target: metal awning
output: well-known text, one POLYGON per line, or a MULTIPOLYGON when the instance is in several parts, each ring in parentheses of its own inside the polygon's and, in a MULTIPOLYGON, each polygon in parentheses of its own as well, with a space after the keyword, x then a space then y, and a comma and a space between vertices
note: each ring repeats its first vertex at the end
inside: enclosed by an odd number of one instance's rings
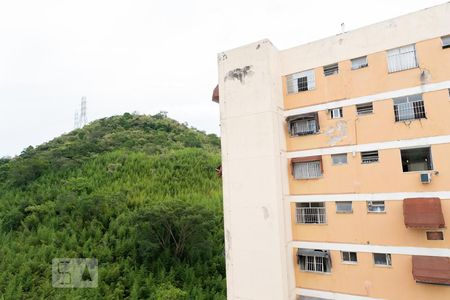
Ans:
POLYGON ((444 228, 445 226, 445 222, 441 206, 440 198, 408 198, 403 200, 403 204, 404 222, 406 227, 413 228, 423 228, 427 229, 444 228))
POLYGON ((416 282, 422 283, 435 284, 446 285, 450 285, 450 259, 447 257, 420 256, 419 256, 412 256, 412 270, 413 276, 416 282))

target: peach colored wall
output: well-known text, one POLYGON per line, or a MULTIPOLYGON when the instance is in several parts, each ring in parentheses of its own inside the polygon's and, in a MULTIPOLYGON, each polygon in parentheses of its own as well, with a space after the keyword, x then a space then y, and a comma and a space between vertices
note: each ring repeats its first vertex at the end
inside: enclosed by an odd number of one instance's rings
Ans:
POLYGON ((339 251, 331 251, 332 267, 332 272, 328 274, 315 273, 300 271, 294 252, 295 271, 297 287, 319 290, 332 291, 340 293, 351 294, 393 300, 403 300, 426 299, 441 300, 450 299, 450 288, 445 286, 422 284, 417 284, 412 277, 412 260, 411 256, 405 255, 392 255, 392 267, 374 266, 371 253, 358 253, 358 263, 354 265, 342 264, 339 251))
POLYGON ((395 119, 392 99, 373 102, 373 114, 358 116, 356 112, 356 105, 343 107, 343 118, 339 119, 332 119, 327 111, 319 111, 320 134, 293 137, 289 136, 286 124, 287 147, 288 151, 322 148, 323 147, 371 143, 396 140, 400 138, 407 139, 439 135, 448 135, 450 127, 450 99, 448 90, 446 89, 422 94, 427 118, 419 120, 414 120, 410 122, 395 122, 395 119), (336 134, 331 132, 339 125, 346 128, 346 133, 338 143, 332 143, 332 137, 336 134))
MULTIPOLYGON (((325 202, 327 220, 327 224, 295 224, 295 203, 291 203, 291 217, 293 221, 293 240, 314 242, 319 241, 379 245, 400 246, 408 246, 434 248, 450 248, 450 234, 447 229, 440 229, 444 235, 444 240, 426 240, 426 229, 418 229, 406 228, 403 217, 403 201, 385 201, 385 213, 371 213, 367 212, 367 203, 364 201, 354 201, 352 205, 353 207, 353 213, 336 213, 336 206, 335 202, 325 202)), ((446 199, 441 201, 445 221, 450 225, 450 200, 446 199)))
POLYGON ((323 73, 323 65, 315 68, 316 89, 309 91, 286 95, 286 77, 283 77, 283 88, 285 109, 290 109, 338 100, 363 96, 421 85, 420 76, 422 70, 427 70, 431 72, 431 78, 425 83, 433 83, 448 80, 450 79, 450 75, 448 71, 450 68, 450 49, 442 49, 440 37, 416 43, 416 56, 419 64, 419 68, 412 69, 388 74, 387 63, 387 55, 386 51, 379 52, 368 55, 368 59, 369 67, 357 70, 351 70, 351 61, 347 60, 339 62, 339 74, 325 77, 323 73))
POLYGON ((323 177, 317 179, 301 180, 295 180, 291 174, 292 170, 292 166, 290 165, 289 175, 290 191, 290 195, 300 194, 304 195, 311 194, 366 193, 378 193, 401 192, 412 191, 416 192, 437 191, 445 191, 449 189, 450 175, 450 165, 449 160, 450 148, 450 144, 431 145, 431 150, 434 168, 435 171, 439 171, 439 175, 433 175, 432 180, 430 184, 422 184, 419 179, 420 172, 410 172, 404 173, 402 169, 400 149, 388 149, 379 151, 379 162, 370 164, 361 164, 361 160, 360 153, 356 153, 354 158, 351 152, 347 154, 348 164, 344 165, 332 165, 331 156, 327 155, 322 156, 323 166, 323 177))

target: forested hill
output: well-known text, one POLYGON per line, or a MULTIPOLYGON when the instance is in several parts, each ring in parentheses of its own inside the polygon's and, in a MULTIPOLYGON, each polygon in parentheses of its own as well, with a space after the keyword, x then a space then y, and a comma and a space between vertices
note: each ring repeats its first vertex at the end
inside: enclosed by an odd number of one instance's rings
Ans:
POLYGON ((221 182, 214 170, 220 164, 219 139, 214 135, 208 135, 172 120, 162 113, 152 116, 127 114, 98 120, 35 148, 30 147, 13 159, 0 158, 0 299, 162 299, 166 300, 189 299, 225 299, 225 276, 221 200, 221 182), (98 288, 52 288, 52 258, 79 258, 97 258, 99 266, 98 288))

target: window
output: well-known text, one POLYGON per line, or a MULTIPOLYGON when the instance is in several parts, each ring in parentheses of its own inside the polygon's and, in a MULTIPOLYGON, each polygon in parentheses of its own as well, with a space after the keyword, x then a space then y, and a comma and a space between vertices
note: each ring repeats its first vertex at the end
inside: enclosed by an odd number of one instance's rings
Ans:
POLYGON ((357 263, 357 253, 355 252, 351 252, 341 251, 341 254, 342 262, 347 263, 357 263))
POLYGON ((353 212, 352 207, 352 201, 337 201, 336 204, 336 212, 339 213, 349 213, 353 212))
POLYGON ((420 171, 433 170, 431 155, 431 151, 430 147, 424 147, 426 148, 403 149, 402 148, 401 153, 403 172, 420 171))
POLYGON ((367 204, 368 212, 385 212, 385 202, 383 201, 368 201, 367 204))
POLYGON ((327 273, 331 271, 331 261, 329 253, 327 251, 317 250, 302 249, 298 249, 297 256, 297 261, 299 265, 301 270, 306 271, 323 273, 327 273))
POLYGON ((361 152, 361 156, 362 164, 367 164, 374 163, 379 161, 379 155, 377 150, 375 151, 371 151, 361 152))
POLYGON ((368 67, 368 65, 367 56, 362 56, 364 57, 360 57, 352 59, 351 58, 352 70, 354 70, 363 68, 368 67))
POLYGON ((372 114, 373 112, 373 103, 369 102, 371 103, 367 103, 356 105, 357 115, 361 115, 372 114))
POLYGON ((442 45, 442 47, 443 49, 450 48, 450 35, 445 36, 441 37, 442 45))
POLYGON ((289 125, 289 131, 291 136, 299 136, 303 135, 314 134, 318 132, 319 130, 318 113, 310 113, 312 114, 307 114, 299 116, 292 117, 291 119, 288 119, 289 125))
POLYGON ((347 153, 342 153, 344 154, 332 154, 331 156, 333 165, 340 165, 347 164, 347 153))
POLYGON ((427 240, 444 240, 443 233, 442 231, 428 231, 426 232, 427 240))
POLYGON ((391 254, 377 253, 373 253, 374 264, 376 265, 391 266, 391 254))
POLYGON ((301 224, 326 224, 326 211, 325 206, 323 202, 314 202, 310 203, 296 203, 296 223, 301 224))
POLYGON ((288 94, 311 90, 315 88, 315 81, 314 70, 308 70, 301 72, 297 73, 287 76, 287 92, 288 94))
POLYGON ((334 75, 339 73, 339 70, 338 63, 334 63, 336 64, 331 64, 323 67, 324 75, 327 76, 334 75))
POLYGON ((342 108, 333 108, 335 109, 330 109, 329 112, 331 116, 332 119, 340 118, 344 117, 343 116, 342 108))
POLYGON ((414 95, 406 96, 404 97, 394 98, 394 108, 395 120, 396 122, 401 121, 412 120, 417 119, 426 118, 424 104, 421 93, 414 95))
POLYGON ((293 164, 293 168, 294 178, 297 179, 311 179, 318 178, 322 176, 322 170, 321 161, 317 160, 318 161, 299 162, 293 164))
POLYGON ((415 68, 418 66, 416 58, 415 44, 406 46, 390 50, 387 51, 388 59, 388 67, 389 73, 415 68))

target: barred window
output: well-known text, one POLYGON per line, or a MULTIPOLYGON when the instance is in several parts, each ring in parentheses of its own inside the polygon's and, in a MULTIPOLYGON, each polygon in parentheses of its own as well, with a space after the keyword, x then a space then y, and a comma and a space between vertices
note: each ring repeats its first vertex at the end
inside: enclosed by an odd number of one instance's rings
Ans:
POLYGON ((327 76, 334 75, 339 73, 339 70, 338 63, 334 63, 323 67, 324 75, 327 76))
POLYGON ((404 97, 394 98, 394 108, 395 120, 396 122, 401 121, 412 120, 417 119, 426 118, 424 103, 423 99, 421 94, 414 95, 406 96, 404 97))
POLYGON ((298 249, 297 256, 297 261, 299 265, 301 270, 306 271, 322 273, 327 273, 331 272, 331 259, 329 254, 327 251, 319 250, 298 249))
POLYGON ((297 179, 307 179, 318 178, 322 176, 321 162, 319 161, 312 161, 308 162, 302 162, 294 163, 293 167, 294 169, 294 178, 297 179))
POLYGON ((362 164, 367 164, 374 163, 379 161, 379 155, 377 150, 375 151, 371 151, 361 152, 361 156, 362 164))
POLYGON ((305 91, 311 90, 315 88, 315 79, 314 70, 309 70, 301 72, 292 74, 287 76, 287 93, 290 94, 305 91))
POLYGON ((289 127, 289 131, 291 136, 298 136, 312 134, 317 133, 319 130, 318 113, 311 113, 309 114, 301 115, 288 118, 289 127))
POLYGON ((388 67, 389 73, 410 69, 418 67, 416 56, 415 44, 393 49, 387 51, 388 59, 388 67))
POLYGON ((373 112, 373 103, 371 102, 369 103, 367 103, 356 105, 357 114, 359 115, 372 114, 373 112))
POLYGON ((326 224, 326 210, 324 202, 313 202, 311 203, 296 203, 296 224, 326 224))
POLYGON ((367 56, 365 56, 361 57, 355 58, 351 60, 352 66, 352 70, 360 69, 363 68, 368 67, 368 65, 367 56))

